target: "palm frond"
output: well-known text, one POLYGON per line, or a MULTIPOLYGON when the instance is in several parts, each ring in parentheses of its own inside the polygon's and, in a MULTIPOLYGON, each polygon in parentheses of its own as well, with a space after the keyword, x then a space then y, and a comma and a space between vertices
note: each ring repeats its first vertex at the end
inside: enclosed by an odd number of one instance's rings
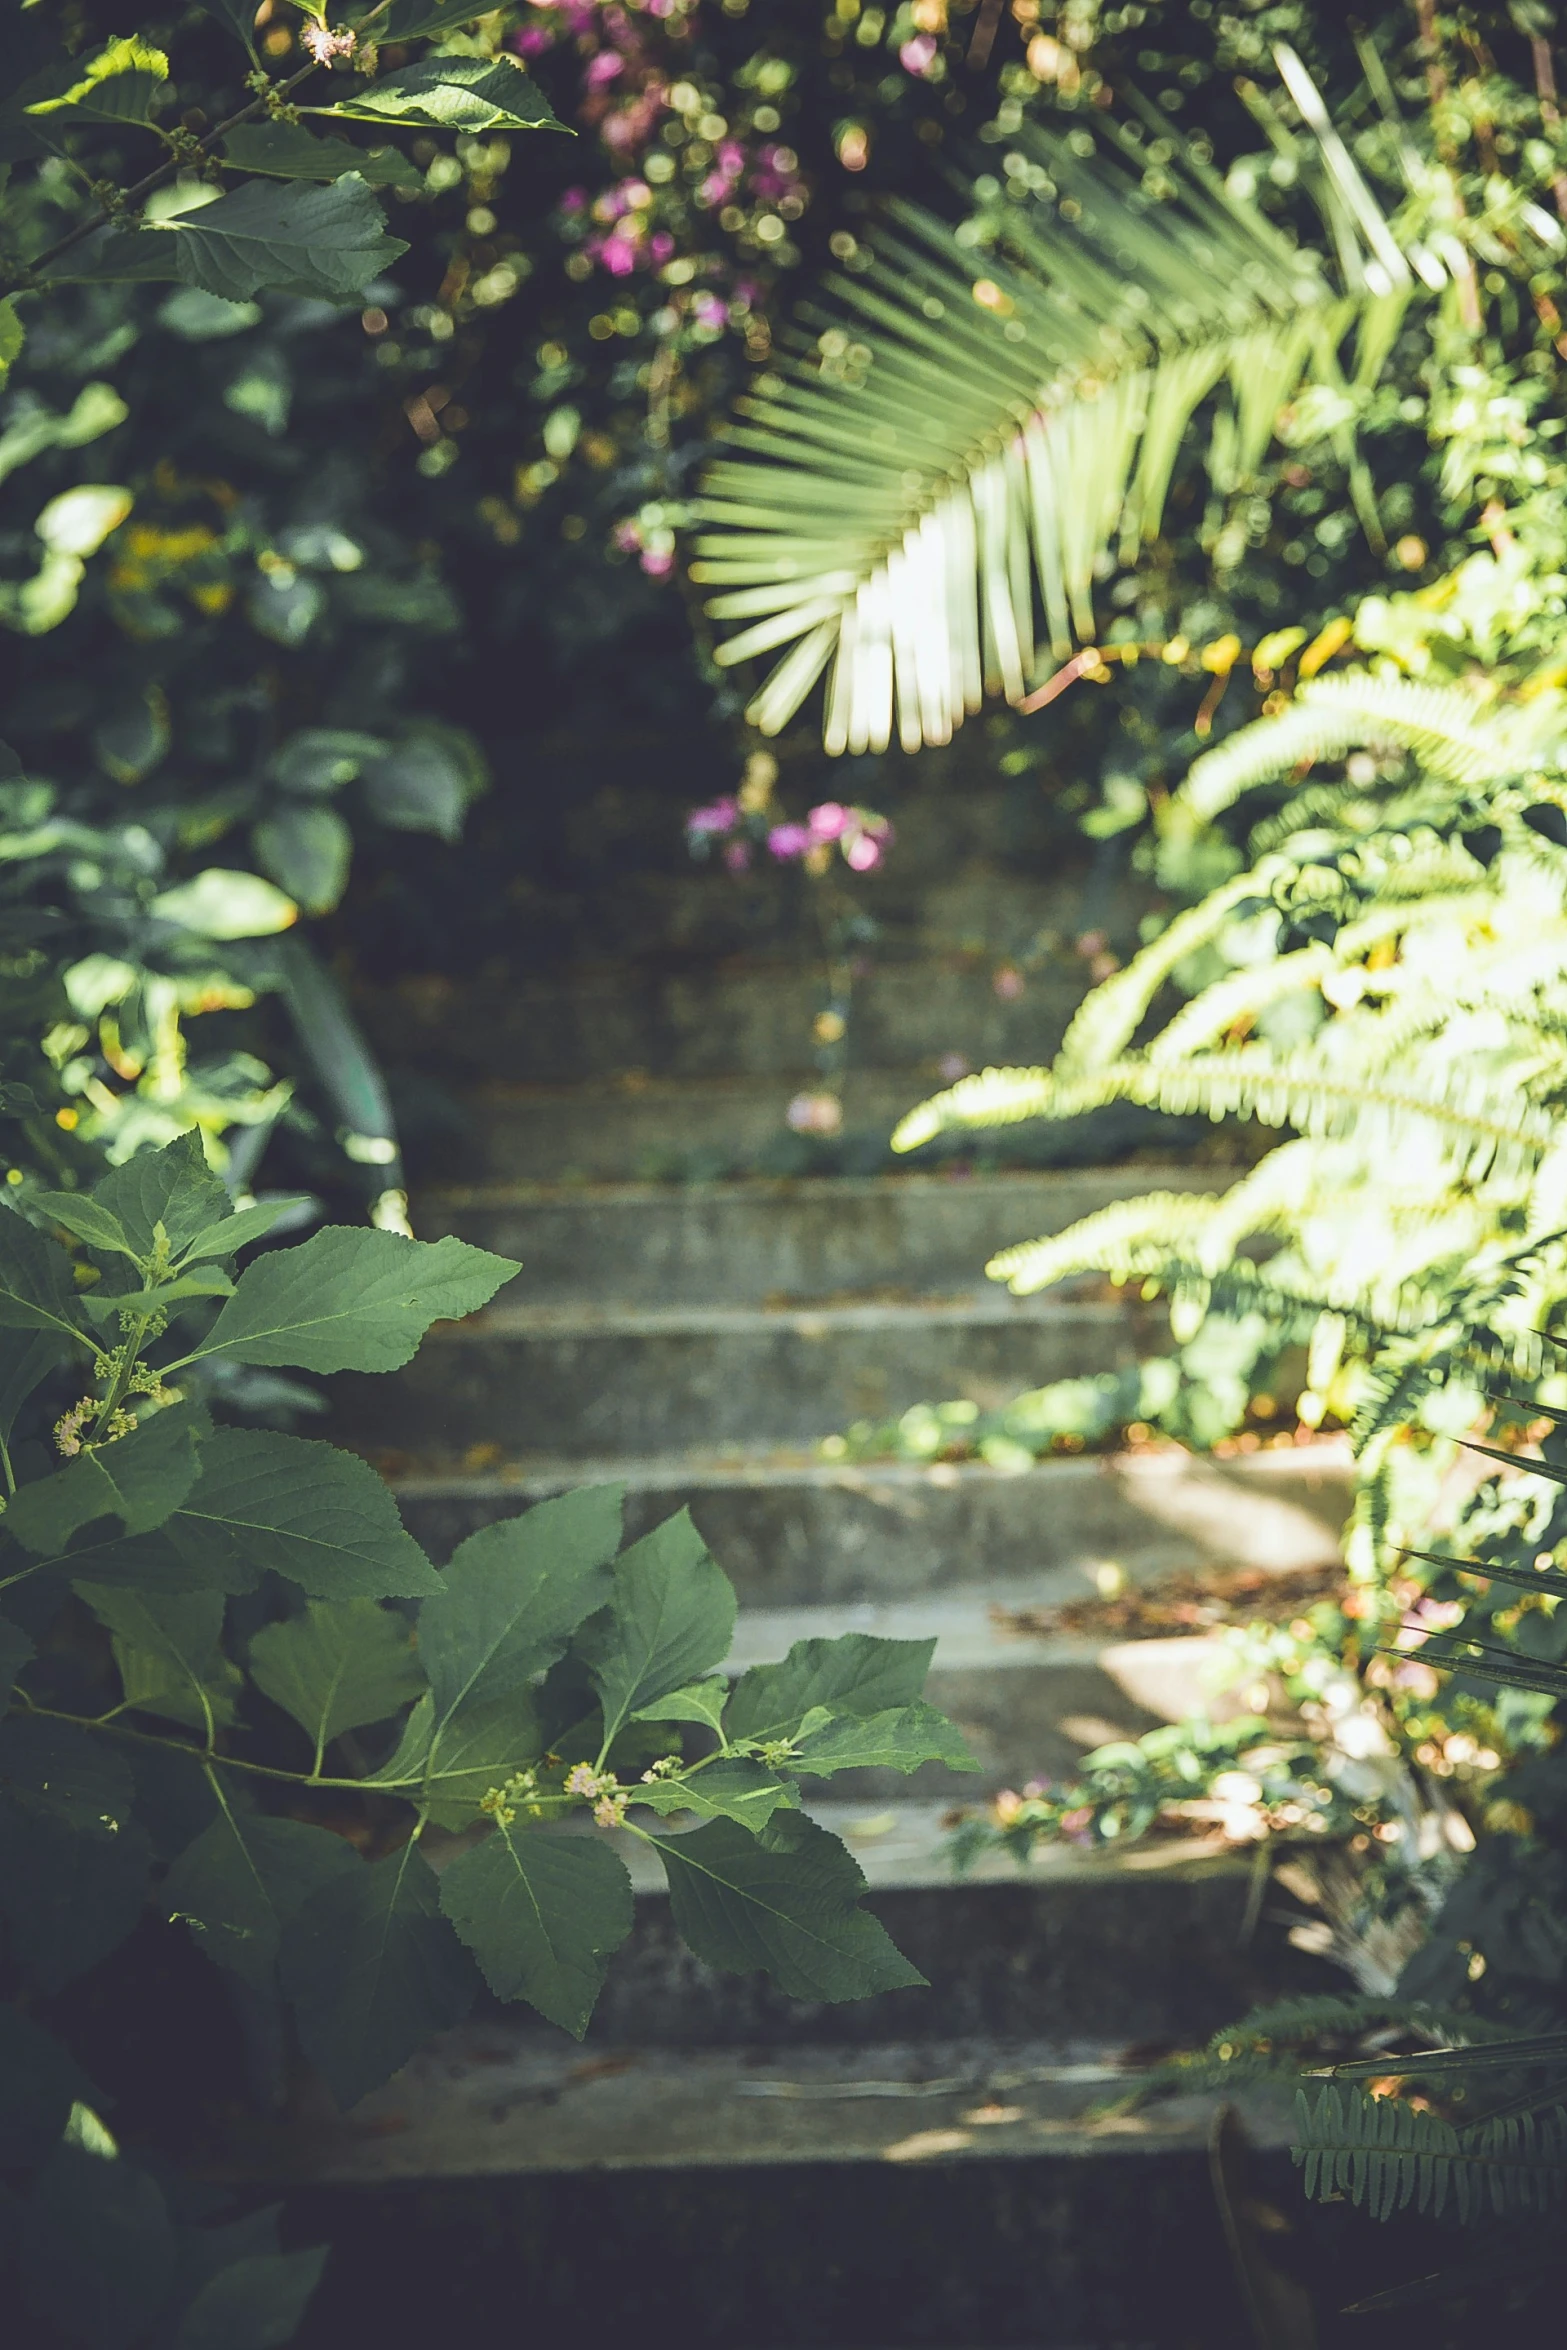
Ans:
POLYGON ((1558 2196, 1567 2173, 1567 2136, 1562 2125, 1523 2115, 1461 2131, 1437 2115, 1391 2098, 1367 2098, 1327 2084, 1314 2099, 1302 2092, 1297 2099, 1295 2161, 1303 2169, 1306 2194, 1322 2201, 1346 2195, 1384 2220, 1412 2205, 1438 2216, 1451 2202, 1463 2222, 1509 2208, 1544 2208, 1558 2196))
POLYGON ((835 310, 806 314, 815 348, 761 383, 704 484, 692 578, 714 589, 712 617, 742 624, 716 654, 725 665, 791 646, 746 713, 763 733, 778 732, 827 668, 825 740, 833 753, 944 742, 990 690, 1016 701, 1097 632, 1092 596, 1096 565, 1118 541, 1125 555, 1156 534, 1182 439, 1200 405, 1226 383, 1222 472, 1233 485, 1256 472, 1282 407, 1311 368, 1333 376, 1345 332, 1394 289, 1374 257, 1348 292, 1194 157, 1174 166, 1127 131, 1056 135, 1025 127, 1014 138, 1023 168, 991 240, 898 202, 867 274, 829 279, 835 310))
POLYGON ((1532 2068, 1567 2071, 1567 2031, 1540 2034, 1503 2036, 1475 2044, 1437 2047, 1390 2060, 1386 2053, 1373 2058, 1334 2063, 1330 2070, 1334 2079, 1376 2077, 1394 2071, 1406 2076, 1457 2076, 1474 2072, 1532 2068))

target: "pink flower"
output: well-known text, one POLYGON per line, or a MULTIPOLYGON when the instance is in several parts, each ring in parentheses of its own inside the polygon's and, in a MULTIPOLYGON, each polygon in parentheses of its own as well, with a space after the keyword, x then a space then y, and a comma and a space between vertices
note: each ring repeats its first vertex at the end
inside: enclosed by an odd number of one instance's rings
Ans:
POLYGON ((617 235, 606 239, 599 257, 607 270, 616 277, 630 274, 635 266, 635 248, 628 240, 617 235))
POLYGON ((724 850, 724 861, 727 868, 733 873, 739 874, 748 870, 751 863, 751 850, 749 844, 741 840, 730 840, 724 850))
POLYGON ((937 55, 937 43, 934 37, 928 34, 917 34, 899 49, 899 61, 911 75, 924 76, 937 55))
POLYGON ((648 241, 648 250, 653 260, 661 264, 671 258, 675 249, 675 239, 668 231, 658 231, 652 235, 648 241))
POLYGON ((732 796, 724 796, 714 802, 691 811, 686 820, 687 833, 707 835, 727 833, 733 829, 739 818, 738 800, 732 796))
POLYGON ((697 323, 705 326, 721 328, 728 323, 728 307, 721 298, 709 291, 698 294, 693 304, 693 315, 697 323))
POLYGON ((880 841, 863 832, 848 841, 844 849, 845 859, 853 871, 866 872, 873 870, 881 863, 883 853, 880 841))
POLYGON ((301 33, 302 44, 317 66, 333 66, 340 60, 345 61, 353 55, 357 46, 357 33, 351 28, 332 28, 321 23, 309 22, 301 33))
POLYGON ((602 86, 618 77, 624 70, 624 60, 613 51, 601 50, 590 62, 585 77, 586 87, 591 90, 602 86))
POLYGON ((811 838, 814 843, 829 843, 840 839, 852 822, 850 811, 838 803, 828 802, 821 804, 809 811, 808 822, 811 838))
POLYGON ((612 542, 623 553, 635 552, 643 545, 640 523, 633 519, 626 519, 616 524, 612 533, 612 542))
MULTIPOLYGON (((642 570, 648 575, 655 578, 667 577, 673 570, 675 559, 671 551, 660 549, 648 549, 641 554, 640 563, 642 570)), ((746 851, 746 862, 749 863, 749 851, 746 851)))
POLYGON ((796 823, 785 823, 774 828, 768 835, 768 848, 773 857, 781 861, 799 857, 811 846, 811 834, 806 826, 796 823))
POLYGON ((515 52, 525 57, 532 57, 543 53, 553 47, 556 37, 554 32, 543 27, 521 27, 512 38, 511 46, 515 52))

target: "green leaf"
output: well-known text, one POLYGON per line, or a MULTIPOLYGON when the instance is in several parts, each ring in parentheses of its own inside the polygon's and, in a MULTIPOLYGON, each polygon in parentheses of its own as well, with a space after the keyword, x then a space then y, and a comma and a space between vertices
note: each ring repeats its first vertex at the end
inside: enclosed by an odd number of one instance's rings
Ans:
POLYGON ((422 184, 418 169, 396 149, 365 150, 340 137, 316 137, 301 125, 277 121, 239 125, 223 141, 223 159, 236 169, 280 178, 331 181, 356 170, 371 187, 392 186, 413 192, 422 184))
POLYGON ((602 1703, 606 1746, 634 1712, 683 1686, 722 1660, 732 1642, 736 1611, 734 1588, 713 1559, 685 1509, 626 1551, 616 1563, 609 1618, 591 1627, 578 1644, 602 1703))
POLYGON ((341 1370, 390 1371, 409 1361, 432 1323, 473 1313, 521 1268, 516 1263, 448 1236, 431 1245, 379 1230, 329 1225, 298 1247, 271 1253, 249 1266, 192 1361, 222 1354, 242 1362, 332 1372, 341 1370))
POLYGON ((121 1757, 107 1751, 108 1741, 67 1725, 13 1714, 0 1722, 0 1912, 7 1918, 10 1955, 30 1984, 52 1992, 93 1967, 126 1938, 142 1913, 150 1864, 149 1839, 131 1816, 132 1784, 121 1757))
POLYGON ((20 355, 25 342, 25 331, 16 310, 14 300, 8 297, 0 300, 0 388, 4 387, 11 368, 20 355))
POLYGON ((24 110, 30 116, 45 118, 63 114, 74 120, 103 121, 145 127, 150 121, 154 101, 168 78, 169 68, 167 55, 135 38, 115 40, 89 63, 84 74, 65 93, 29 104, 24 110))
POLYGON ((219 1270, 190 1273, 151 1288, 111 1294, 91 1293, 80 1300, 84 1311, 95 1320, 105 1322, 127 1313, 148 1317, 155 1313, 175 1311, 194 1301, 232 1295, 234 1285, 231 1279, 219 1270))
POLYGON ((360 731, 341 729, 306 729, 291 736, 269 762, 268 775, 284 790, 313 797, 329 795, 355 779, 369 762, 384 755, 389 746, 384 739, 360 731))
POLYGON ((362 1867, 350 1844, 327 1831, 295 1820, 237 1813, 225 1807, 172 1865, 158 1896, 164 1915, 187 1923, 204 1955, 260 1991, 272 1985, 284 1928, 320 1890, 362 1867))
POLYGON ((247 5, 247 0, 197 0, 197 4, 204 14, 215 19, 233 34, 244 46, 254 62, 259 59, 255 43, 255 11, 247 5))
POLYGON ((199 1232, 191 1242, 179 1252, 179 1261, 186 1265, 208 1259, 229 1257, 266 1235, 282 1217, 309 1204, 301 1194, 260 1202, 233 1212, 199 1232))
MULTIPOLYGON (((224 941, 274 935, 289 928, 297 918, 296 905, 270 882, 253 873, 212 867, 185 883, 160 894, 149 908, 153 916, 204 938, 224 941)), ((221 206, 203 208, 213 212, 221 206)))
POLYGON ((344 2111, 391 2076, 433 2034, 463 2020, 478 1988, 474 1966, 439 1907, 436 1879, 413 1842, 387 1858, 358 1868, 314 1893, 284 1930, 281 1961, 282 1986, 294 2010, 303 2047, 344 2111))
POLYGON ((725 1707, 733 1686, 722 1674, 683 1686, 639 1709, 631 1718, 637 1721, 692 1721, 702 1723, 716 1730, 720 1728, 725 1707))
POLYGON ((407 737, 370 768, 364 781, 365 796, 373 814, 393 829, 428 832, 453 843, 460 837, 467 806, 485 787, 485 771, 470 738, 455 728, 438 732, 428 729, 407 737))
POLYGON ((445 1572, 440 1589, 420 1610, 418 1652, 432 1690, 439 1723, 475 1696, 491 1700, 516 1693, 563 1654, 573 1631, 608 1601, 614 1581, 609 1570, 620 1541, 623 1487, 614 1485, 582 1490, 546 1501, 525 1514, 484 1527, 460 1545, 445 1572))
POLYGON ((309 2302, 318 2285, 328 2255, 325 2246, 286 2252, 273 2251, 250 2255, 228 2265, 205 2282, 184 2311, 173 2350, 282 2350, 295 2339, 309 2302))
POLYGON ((230 1201, 222 1180, 207 1163, 200 1130, 194 1128, 160 1150, 141 1153, 111 1171, 93 1188, 92 1201, 120 1225, 132 1252, 139 1261, 151 1260, 158 1248, 158 1228, 161 1224, 169 1257, 179 1262, 197 1235, 230 1214, 230 1201))
POLYGON ((79 1529, 104 1517, 118 1518, 127 1534, 136 1535, 161 1525, 190 1493, 199 1473, 199 1445, 211 1422, 201 1406, 186 1402, 155 1412, 124 1437, 79 1455, 62 1469, 23 1488, 10 1500, 3 1526, 25 1548, 39 1555, 60 1556, 79 1529))
POLYGON ((14 1211, 0 1213, 0 1327, 57 1331, 80 1340, 80 1332, 74 1318, 75 1295, 66 1254, 23 1221, 14 1211))
POLYGON ((801 1739, 789 1768, 821 1778, 846 1768, 892 1768, 908 1774, 928 1761, 938 1761, 956 1771, 974 1771, 981 1767, 954 1725, 929 1704, 922 1703, 891 1709, 866 1718, 840 1716, 801 1739))
POLYGON ((28 1335, 6 1333, 0 1336, 0 1440, 9 1442, 19 1413, 25 1402, 66 1357, 67 1348, 59 1332, 41 1331, 28 1335))
POLYGON ((392 0, 388 7, 375 13, 368 27, 374 39, 383 46, 452 31, 475 21, 484 10, 474 10, 470 0, 392 0))
POLYGON ((819 1638, 796 1642, 782 1663, 751 1668, 736 1685, 725 1714, 723 1729, 729 1740, 770 1740, 792 1736, 813 1708, 864 1718, 920 1701, 935 1641, 898 1641, 855 1632, 835 1639, 819 1638))
POLYGON ((405 1530, 393 1495, 367 1462, 323 1442, 258 1430, 218 1429, 202 1450, 199 1480, 165 1532, 183 1554, 212 1572, 245 1577, 232 1587, 249 1588, 263 1571, 278 1572, 314 1597, 336 1602, 357 1598, 420 1597, 440 1592, 442 1583, 417 1542, 405 1530))
POLYGON ((34 1204, 75 1237, 102 1251, 136 1258, 136 1253, 117 1217, 90 1194, 45 1192, 36 1196, 34 1204))
POLYGON ((697 1957, 727 1972, 766 1971, 789 1997, 837 2003, 923 1983, 924 1979, 899 1953, 876 1918, 858 1906, 866 1880, 840 1841, 797 1812, 780 1812, 759 1837, 730 1820, 719 1820, 686 1836, 654 1838, 666 1868, 675 1925, 697 1957))
POLYGON ((565 128, 555 117, 542 91, 520 67, 504 57, 429 56, 392 74, 328 108, 308 110, 342 118, 439 126, 473 133, 493 129, 565 128))
POLYGON ((595 1837, 533 1833, 499 1824, 486 1840, 456 1857, 444 1871, 440 1889, 441 1906, 476 1959, 490 1988, 501 2000, 525 1999, 549 2020, 581 2039, 601 1988, 610 1956, 624 1942, 633 1922, 632 1888, 625 1866, 609 1846, 595 1837))
POLYGON ((11 1695, 20 1674, 36 1654, 33 1642, 23 1630, 7 1618, 0 1617, 0 1718, 7 1712, 11 1695))
POLYGON ((327 806, 286 806, 254 828, 252 839, 257 857, 264 869, 306 913, 319 915, 332 909, 340 900, 347 881, 352 854, 352 835, 341 815, 327 806))
POLYGON ((344 1731, 388 1720, 419 1696, 426 1683, 413 1654, 408 1622, 369 1599, 357 1599, 331 1607, 311 1601, 303 1614, 263 1628, 251 1640, 248 1655, 250 1675, 259 1688, 295 1720, 311 1740, 318 1757, 330 1741, 344 1731))
POLYGON ((30 2166, 41 2159, 62 2135, 73 2103, 92 2101, 96 2094, 67 2051, 16 2005, 0 2002, 0 2168, 30 2166))
POLYGON ((680 1780, 653 1780, 637 1785, 633 1800, 665 1815, 689 1811, 702 1818, 734 1820, 753 1834, 759 1834, 779 1809, 799 1808, 798 1789, 756 1761, 736 1756, 711 1762, 680 1780))
MULTIPOLYGON (((48 267, 47 283, 179 282, 239 303, 264 289, 337 303, 352 301, 408 247, 385 233, 384 216, 363 176, 353 171, 323 186, 293 180, 277 185, 251 179, 213 202, 150 229, 98 232, 48 267)), ((154 902, 153 912, 211 936, 253 936, 285 926, 289 917, 258 921, 251 929, 213 929, 202 921, 201 878, 154 902), (197 910, 191 918, 167 908, 189 898, 197 910)), ((223 875, 229 885, 243 879, 260 888, 255 876, 223 875)))
POLYGON ((173 2285, 178 2247, 161 2191, 151 2176, 133 2163, 65 2143, 55 2151, 22 2206, 16 2239, 21 2298, 29 2314, 47 2330, 43 2338, 97 2350, 127 2350, 142 2340, 173 2285))
MULTIPOLYGON (((416 1798, 438 1824, 456 1830, 473 1826, 485 1795, 537 1760, 542 1750, 542 1739, 531 1697, 523 1691, 491 1703, 478 1701, 462 1707, 436 1731, 431 1718, 416 1707, 394 1761, 405 1753, 413 1757, 409 1770, 420 1779, 416 1798), (420 1758, 416 1744, 422 1730, 428 1732, 428 1749, 420 1758)), ((391 1777, 392 1764, 387 1764, 384 1776, 391 1777)))
POLYGON ((219 1591, 149 1594, 77 1580, 75 1590, 111 1634, 111 1644, 128 1706, 205 1732, 232 1725, 241 1676, 220 1650, 225 1602, 219 1591))

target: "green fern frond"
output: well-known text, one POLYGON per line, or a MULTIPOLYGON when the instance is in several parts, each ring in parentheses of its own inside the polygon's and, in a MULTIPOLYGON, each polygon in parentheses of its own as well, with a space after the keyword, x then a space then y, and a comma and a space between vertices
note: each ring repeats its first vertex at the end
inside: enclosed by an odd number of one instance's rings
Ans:
POLYGON ((1200 405, 1228 381, 1227 472, 1242 480, 1261 462, 1278 412, 1310 368, 1333 373, 1342 337, 1389 289, 1375 268, 1337 297, 1318 264, 1198 164, 1162 165, 1156 194, 1144 144, 1099 126, 1122 157, 1081 155, 1082 128, 1065 138, 1024 126, 1011 142, 1038 170, 1029 200, 1009 205, 995 246, 900 202, 868 274, 829 280, 837 311, 824 319, 813 356, 769 377, 729 439, 743 454, 718 460, 705 479, 693 578, 720 591, 707 606, 715 619, 743 624, 717 654, 725 665, 791 646, 747 710, 763 733, 778 732, 827 668, 825 739, 831 752, 944 742, 990 690, 1014 700, 1097 633, 1092 598, 1096 564, 1119 540, 1124 554, 1156 534, 1181 441, 1200 405))
POLYGON ((1519 1097, 1515 1072, 1447 1068, 1440 1059, 1401 1076, 1335 1065, 1330 1055, 1313 1048, 1278 1057, 1265 1048, 1244 1046, 1170 1068, 1126 1058, 1083 1078, 1060 1079, 1047 1069, 991 1069, 969 1077, 906 1114, 892 1138, 895 1151, 908 1152, 947 1131, 1071 1117, 1115 1100, 1126 1100, 1176 1116, 1245 1114, 1261 1123, 1327 1136, 1358 1130, 1368 1152, 1418 1146, 1442 1148, 1463 1180, 1532 1167, 1554 1138, 1550 1113, 1519 1097))
POLYGON ((989 1278, 1007 1282, 1016 1296, 1028 1295, 1075 1275, 1096 1270, 1119 1280, 1163 1271, 1184 1256, 1195 1270, 1200 1261, 1202 1237, 1220 1198, 1215 1194, 1158 1192, 1113 1204, 1082 1219, 1059 1234, 1010 1247, 994 1256, 985 1267, 989 1278))
POLYGON ((1260 866, 1219 886, 1196 905, 1182 911, 1122 969, 1090 991, 1066 1030, 1056 1064, 1061 1077, 1089 1073, 1118 1058, 1130 1043, 1158 993, 1179 964, 1218 936, 1237 907, 1253 898, 1266 902, 1274 880, 1288 870, 1282 864, 1260 866))
POLYGON ((1429 773, 1461 786, 1496 784, 1556 757, 1562 744, 1562 713, 1552 700, 1524 708, 1488 706, 1460 687, 1433 686, 1358 671, 1308 681, 1287 709, 1241 729, 1193 764, 1177 798, 1208 822, 1257 786, 1364 746, 1397 746, 1413 753, 1429 773))
POLYGON ((1384 2221, 1409 2205, 1438 2216, 1451 2202, 1463 2222, 1512 2209, 1545 2209, 1557 2198, 1567 2177, 1567 2132, 1562 2125, 1524 2114, 1462 2131, 1434 2114, 1390 2098, 1365 2098, 1328 2084, 1313 2098, 1302 2091, 1297 2099, 1295 2161, 1303 2169, 1306 2194, 1323 2201, 1346 2195, 1384 2221))

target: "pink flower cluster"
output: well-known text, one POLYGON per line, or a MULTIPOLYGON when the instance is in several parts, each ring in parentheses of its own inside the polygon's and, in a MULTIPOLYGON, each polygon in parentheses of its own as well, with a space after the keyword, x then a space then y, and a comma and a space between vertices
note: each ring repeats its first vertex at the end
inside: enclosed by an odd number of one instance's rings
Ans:
POLYGON ((695 854, 706 855, 715 842, 723 842, 724 862, 732 872, 748 870, 757 838, 778 863, 803 862, 812 873, 825 872, 834 845, 853 872, 866 873, 879 868, 895 837, 891 821, 866 808, 828 801, 810 810, 805 821, 768 825, 743 811, 737 798, 728 795, 692 811, 686 819, 687 839, 695 854))

